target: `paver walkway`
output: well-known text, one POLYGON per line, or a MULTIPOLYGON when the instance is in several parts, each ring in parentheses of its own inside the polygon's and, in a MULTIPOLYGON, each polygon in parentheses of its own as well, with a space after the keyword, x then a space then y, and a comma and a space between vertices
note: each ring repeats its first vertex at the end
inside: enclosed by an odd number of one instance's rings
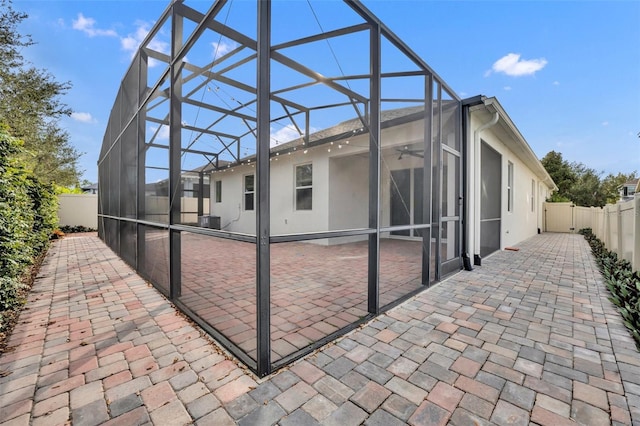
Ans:
POLYGON ((610 301, 585 240, 576 234, 542 234, 522 243, 518 252, 500 252, 482 261, 484 265, 470 272, 463 271, 278 374, 260 381, 240 368, 117 257, 95 236, 68 237, 53 244, 9 344, 15 349, 0 356, 0 424, 7 425, 101 424, 212 425, 236 424, 325 425, 367 425, 510 424, 573 425, 640 424, 640 356, 610 301))

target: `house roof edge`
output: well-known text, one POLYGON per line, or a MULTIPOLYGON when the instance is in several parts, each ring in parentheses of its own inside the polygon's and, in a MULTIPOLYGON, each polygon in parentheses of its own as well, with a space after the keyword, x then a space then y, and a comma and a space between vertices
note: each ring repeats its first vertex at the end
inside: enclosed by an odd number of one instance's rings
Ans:
POLYGON ((499 124, 501 124, 504 130, 511 134, 515 141, 514 146, 510 147, 519 158, 524 162, 529 165, 536 175, 551 189, 555 191, 559 189, 536 155, 524 137, 496 97, 487 97, 483 95, 479 95, 462 100, 464 106, 475 107, 469 110, 485 109, 489 112, 497 112, 499 115, 499 124))

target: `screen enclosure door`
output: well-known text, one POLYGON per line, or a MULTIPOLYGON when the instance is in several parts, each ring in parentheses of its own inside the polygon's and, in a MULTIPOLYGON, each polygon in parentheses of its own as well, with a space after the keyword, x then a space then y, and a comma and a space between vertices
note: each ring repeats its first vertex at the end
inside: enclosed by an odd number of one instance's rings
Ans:
POLYGON ((480 239, 481 245, 480 252, 480 256, 484 257, 500 249, 501 241, 501 169, 501 165, 502 159, 500 154, 484 142, 481 143, 481 206, 480 229, 480 239))

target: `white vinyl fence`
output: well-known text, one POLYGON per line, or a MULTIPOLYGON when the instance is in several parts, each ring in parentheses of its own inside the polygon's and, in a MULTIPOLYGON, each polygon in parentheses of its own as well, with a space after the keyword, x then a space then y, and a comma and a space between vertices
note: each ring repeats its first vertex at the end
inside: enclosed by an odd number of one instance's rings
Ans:
MULTIPOLYGON (((60 226, 83 226, 94 229, 98 229, 98 195, 84 194, 61 194, 57 196, 59 201, 58 213, 60 226)), ((162 221, 167 219, 169 210, 169 202, 168 197, 154 197, 152 196, 145 199, 147 208, 149 212, 145 217, 146 220, 158 220, 162 221)), ((186 224, 196 224, 198 220, 197 208, 198 209, 197 198, 185 198, 181 199, 181 223, 186 224)), ((203 205, 205 215, 209 215, 209 199, 205 197, 203 205)))
POLYGON ((571 203, 544 203, 544 220, 546 232, 576 232, 584 228, 591 228, 594 234, 602 241, 608 249, 614 252, 620 257, 630 261, 635 271, 640 271, 640 194, 636 194, 633 200, 621 203, 607 205, 603 208, 591 207, 582 207, 576 206, 571 203))
POLYGON ((98 225, 97 219, 98 209, 98 195, 88 194, 58 194, 59 205, 58 210, 59 226, 84 226, 88 228, 97 229, 98 225))
MULTIPOLYGON (((167 222, 170 209, 169 201, 169 197, 165 196, 145 196, 145 202, 146 212, 145 219, 151 221, 167 222)), ((198 224, 198 199, 193 197, 182 197, 181 200, 181 224, 198 224)), ((209 215, 209 207, 210 205, 209 198, 203 198, 203 211, 204 215, 209 215)))

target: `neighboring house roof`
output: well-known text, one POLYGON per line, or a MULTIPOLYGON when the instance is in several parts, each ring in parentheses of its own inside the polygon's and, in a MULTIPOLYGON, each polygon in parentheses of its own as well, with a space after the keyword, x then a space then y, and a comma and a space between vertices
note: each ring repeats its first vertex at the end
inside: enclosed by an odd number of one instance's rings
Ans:
POLYGON ((639 192, 640 188, 640 179, 636 178, 627 181, 619 185, 617 188, 619 191, 623 191, 624 188, 632 188, 635 192, 639 192))
POLYGON ((634 194, 640 193, 640 179, 636 178, 631 179, 620 185, 617 188, 620 193, 620 201, 626 201, 630 200, 634 198, 634 194))
POLYGON ((98 189, 98 183, 93 183, 93 184, 82 186, 81 189, 83 192, 92 191, 97 191, 98 189))
POLYGON ((207 173, 226 167, 232 163, 225 160, 218 160, 217 168, 211 161, 207 164, 188 171, 182 173, 183 176, 191 173, 195 174, 199 174, 201 172, 207 173))
POLYGON ((471 112, 480 114, 485 122, 489 122, 493 114, 498 113, 499 117, 498 123, 490 129, 495 132, 503 143, 522 161, 526 164, 547 187, 553 190, 558 190, 557 186, 529 145, 497 99, 493 97, 488 98, 482 94, 474 97, 462 100, 464 106, 468 106, 471 112))

